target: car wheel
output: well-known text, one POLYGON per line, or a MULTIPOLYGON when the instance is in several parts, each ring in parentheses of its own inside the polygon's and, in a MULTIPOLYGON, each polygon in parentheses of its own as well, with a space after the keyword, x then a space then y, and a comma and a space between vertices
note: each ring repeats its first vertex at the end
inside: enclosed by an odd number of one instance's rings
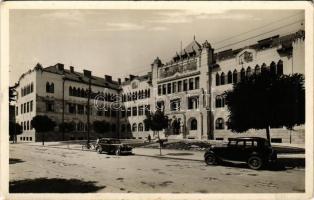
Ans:
POLYGON ((121 153, 121 151, 120 148, 116 149, 115 154, 115 155, 119 156, 121 153))
POLYGON ((216 156, 212 154, 208 154, 205 158, 205 161, 207 165, 212 165, 216 164, 216 156))
POLYGON ((262 168, 263 164, 263 160, 258 156, 252 156, 248 159, 248 163, 247 161, 249 167, 252 169, 258 170, 258 169, 262 168))
POLYGON ((102 153, 102 147, 98 147, 97 149, 97 153, 100 154, 102 153))

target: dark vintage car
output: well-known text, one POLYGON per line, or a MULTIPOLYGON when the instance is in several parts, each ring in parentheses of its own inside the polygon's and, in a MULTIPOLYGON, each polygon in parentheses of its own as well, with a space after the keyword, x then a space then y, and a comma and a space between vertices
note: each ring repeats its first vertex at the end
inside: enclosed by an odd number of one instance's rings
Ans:
POLYGON ((255 137, 241 137, 237 138, 229 138, 229 142, 227 144, 217 145, 213 145, 205 151, 204 157, 206 164, 210 165, 217 164, 221 161, 235 161, 246 162, 251 169, 260 169, 270 162, 276 161, 277 157, 277 153, 273 150, 269 141, 263 138, 255 137))
POLYGON ((118 155, 123 154, 132 154, 132 147, 126 144, 123 144, 119 139, 115 139, 103 138, 105 139, 100 139, 99 141, 96 145, 96 151, 99 153, 105 152, 109 154, 114 154, 118 155))

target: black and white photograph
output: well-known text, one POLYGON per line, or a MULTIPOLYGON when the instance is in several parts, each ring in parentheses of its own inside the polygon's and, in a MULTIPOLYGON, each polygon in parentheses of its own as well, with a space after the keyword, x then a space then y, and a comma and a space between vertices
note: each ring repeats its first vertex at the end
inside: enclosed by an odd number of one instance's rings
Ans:
MULTIPOLYGON (((182 2, 177 4, 164 2, 124 2, 125 6, 113 8, 111 3, 73 5, 39 4, 45 8, 27 5, 15 8, 8 1, 2 16, 2 34, 2 48, 7 54, 2 53, 1 76, 1 87, 4 91, 1 100, 1 161, 6 163, 0 168, 3 181, 1 189, 5 199, 16 199, 36 194, 61 194, 68 198, 74 193, 95 194, 121 194, 120 198, 128 199, 129 195, 151 195, 146 199, 166 199, 180 195, 200 195, 199 199, 231 194, 254 199, 268 195, 269 199, 310 199, 313 194, 312 161, 313 139, 312 119, 313 115, 313 90, 313 62, 306 56, 313 51, 313 19, 307 18, 313 15, 313 5, 304 3, 274 2, 274 8, 269 8, 270 3, 252 9, 250 3, 244 3, 242 8, 235 4, 235 8, 212 3, 182 2)), ((41 199, 39 195, 32 198, 41 199)))

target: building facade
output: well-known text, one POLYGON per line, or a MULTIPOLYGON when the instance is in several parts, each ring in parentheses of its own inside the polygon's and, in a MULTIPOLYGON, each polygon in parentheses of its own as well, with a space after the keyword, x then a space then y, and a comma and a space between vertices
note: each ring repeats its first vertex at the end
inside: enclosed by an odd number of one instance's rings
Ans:
MULTIPOLYGON (((223 92, 232 88, 232 84, 253 73, 258 73, 265 69, 273 70, 277 73, 283 74, 300 73, 304 74, 305 63, 304 52, 304 31, 297 32, 281 36, 279 35, 261 40, 254 44, 245 47, 216 52, 207 41, 200 44, 195 39, 183 49, 175 54, 169 62, 163 62, 157 57, 150 66, 150 72, 143 76, 131 75, 123 80, 119 79, 115 82, 109 74, 102 77, 93 76, 91 71, 86 70, 82 73, 75 71, 73 67, 65 69, 63 64, 59 64, 45 68, 38 64, 31 70, 21 76, 18 82, 17 90, 18 94, 16 104, 16 121, 22 125, 24 133, 17 138, 22 141, 32 141, 37 140, 37 136, 30 123, 31 119, 37 115, 47 115, 58 124, 65 122, 71 122, 75 124, 75 131, 63 135, 57 126, 54 132, 50 134, 51 140, 72 139, 85 139, 87 130, 87 107, 89 88, 91 89, 90 112, 90 124, 99 119, 108 122, 108 131, 102 135, 97 134, 92 130, 91 137, 112 137, 146 139, 149 134, 154 137, 153 132, 147 129, 144 123, 145 113, 160 110, 164 111, 169 120, 169 126, 163 133, 165 137, 176 139, 215 139, 219 140, 238 136, 227 128, 228 111, 225 105, 223 92)), ((270 130, 275 142, 286 142, 291 139, 296 142, 304 142, 304 127, 300 126, 291 134, 286 128, 279 128, 270 130)), ((266 136, 263 130, 249 130, 246 134, 253 135, 266 136)))

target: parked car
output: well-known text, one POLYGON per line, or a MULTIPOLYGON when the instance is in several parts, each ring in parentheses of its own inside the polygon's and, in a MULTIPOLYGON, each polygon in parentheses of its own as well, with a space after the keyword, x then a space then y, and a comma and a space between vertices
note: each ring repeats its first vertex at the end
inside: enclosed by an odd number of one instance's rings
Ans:
POLYGON ((99 141, 96 145, 96 150, 99 154, 103 152, 105 152, 109 154, 114 154, 118 155, 123 154, 132 154, 132 147, 126 144, 123 144, 119 139, 101 138, 103 139, 99 139, 99 141))
POLYGON ((277 153, 273 150, 269 141, 263 138, 255 137, 241 137, 237 138, 229 138, 229 142, 227 144, 217 145, 213 145, 205 151, 204 157, 206 164, 210 165, 217 164, 221 161, 235 161, 246 162, 251 169, 260 169, 270 162, 276 161, 277 157, 277 153))

